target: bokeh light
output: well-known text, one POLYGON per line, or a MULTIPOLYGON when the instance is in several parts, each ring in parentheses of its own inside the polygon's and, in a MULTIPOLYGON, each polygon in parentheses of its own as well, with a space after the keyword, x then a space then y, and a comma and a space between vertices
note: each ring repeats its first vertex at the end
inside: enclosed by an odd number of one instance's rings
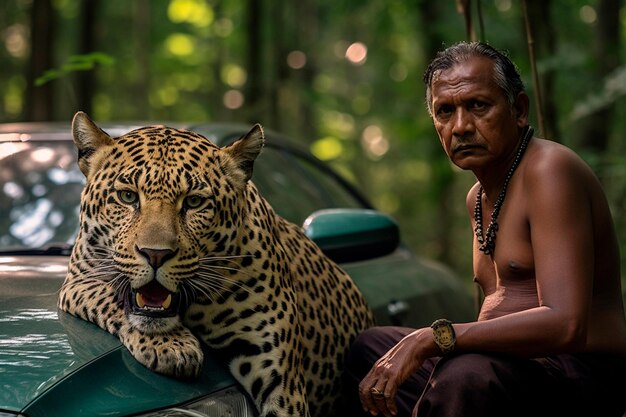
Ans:
POLYGON ((388 151, 390 146, 388 140, 383 135, 382 129, 377 125, 368 125, 363 131, 361 139, 361 143, 364 150, 365 150, 369 157, 376 160, 382 158, 388 151))
POLYGON ((364 64, 367 58, 367 53, 368 53, 366 45, 360 42, 355 42, 350 45, 345 52, 345 56, 347 60, 356 65, 360 65, 364 64))
POLYGON ((226 92, 223 97, 223 103, 225 107, 232 110, 240 108, 243 106, 245 99, 243 95, 240 91, 232 89, 226 92))
POLYGON ((290 52, 287 56, 287 65, 294 69, 299 69, 303 68, 306 64, 307 60, 306 54, 304 52, 297 50, 290 52))

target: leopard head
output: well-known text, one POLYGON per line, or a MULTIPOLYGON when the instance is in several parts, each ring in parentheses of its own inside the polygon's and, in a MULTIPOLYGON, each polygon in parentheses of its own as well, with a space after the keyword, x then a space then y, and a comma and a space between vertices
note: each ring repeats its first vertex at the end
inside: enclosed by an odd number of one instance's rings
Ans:
POLYGON ((242 222, 246 215, 245 193, 250 183, 254 161, 264 145, 264 132, 258 124, 233 144, 220 148, 204 137, 190 131, 158 126, 140 128, 114 139, 98 127, 85 113, 79 112, 74 117, 72 125, 73 138, 79 154, 78 163, 87 181, 81 197, 80 230, 71 260, 84 276, 110 281, 115 285, 118 302, 122 305, 132 324, 146 332, 166 332, 178 323, 185 307, 198 298, 209 298, 226 289, 226 285, 207 264, 219 265, 223 268, 236 268, 237 259, 242 256, 236 243, 240 237, 242 222))

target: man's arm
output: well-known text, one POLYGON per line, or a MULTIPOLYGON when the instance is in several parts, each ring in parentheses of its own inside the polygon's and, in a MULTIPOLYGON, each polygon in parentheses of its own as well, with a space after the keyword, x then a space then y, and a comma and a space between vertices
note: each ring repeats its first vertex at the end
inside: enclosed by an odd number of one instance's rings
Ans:
MULTIPOLYGON (((546 150, 532 154, 532 160, 526 161, 526 169, 518 180, 522 181, 529 227, 539 306, 486 321, 455 325, 457 336, 457 351, 494 351, 524 356, 543 356, 564 351, 575 351, 584 348, 587 322, 591 301, 593 278, 593 224, 589 189, 591 172, 578 157, 566 148, 549 146, 546 150)), ((507 244, 499 240, 499 245, 507 244)))

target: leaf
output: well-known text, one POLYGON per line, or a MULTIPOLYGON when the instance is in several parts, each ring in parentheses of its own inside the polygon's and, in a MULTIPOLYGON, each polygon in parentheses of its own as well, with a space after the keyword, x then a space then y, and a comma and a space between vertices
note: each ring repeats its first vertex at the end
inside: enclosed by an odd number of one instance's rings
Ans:
POLYGON ((69 74, 80 71, 88 71, 94 69, 96 65, 109 66, 113 65, 115 61, 113 57, 107 54, 100 52, 92 52, 92 53, 70 56, 67 61, 60 68, 47 70, 39 77, 34 82, 35 86, 41 86, 49 82, 63 77, 69 74))
POLYGON ((605 78, 603 87, 597 94, 590 94, 581 101, 577 102, 573 110, 570 115, 570 120, 577 120, 581 118, 586 117, 602 109, 615 104, 620 99, 626 95, 626 66, 619 67, 605 78))
POLYGON ((35 86, 40 86, 52 80, 60 77, 60 71, 59 71, 55 69, 52 69, 45 71, 42 76, 38 77, 35 81, 35 86))

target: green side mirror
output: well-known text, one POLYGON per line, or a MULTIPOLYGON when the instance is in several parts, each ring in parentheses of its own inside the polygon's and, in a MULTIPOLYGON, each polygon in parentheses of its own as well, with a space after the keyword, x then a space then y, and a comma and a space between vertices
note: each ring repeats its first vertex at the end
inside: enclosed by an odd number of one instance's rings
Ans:
POLYGON ((338 263, 351 262, 384 256, 392 252, 398 247, 400 239, 399 227, 395 221, 389 216, 374 210, 360 209, 326 209, 314 212, 305 220, 303 227, 305 234, 316 243, 327 256, 338 263))

